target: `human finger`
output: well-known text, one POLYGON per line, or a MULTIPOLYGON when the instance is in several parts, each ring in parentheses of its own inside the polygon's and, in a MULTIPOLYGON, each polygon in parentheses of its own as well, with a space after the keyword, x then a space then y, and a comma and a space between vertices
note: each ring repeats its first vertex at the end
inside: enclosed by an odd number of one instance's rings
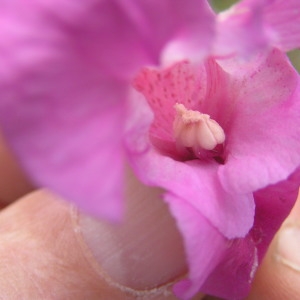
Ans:
POLYGON ((274 238, 263 261, 256 274, 253 284, 251 292, 247 300, 270 300, 268 299, 277 300, 287 299, 292 300, 296 300, 300 299, 300 228, 300 196, 298 199, 291 213, 282 226, 274 238))
POLYGON ((169 214, 167 208, 159 198, 159 190, 153 194, 151 189, 138 186, 134 180, 130 184, 135 192, 128 202, 128 211, 123 222, 118 225, 112 225, 99 221, 80 213, 73 207, 49 193, 44 191, 35 192, 25 197, 4 209, 0 214, 0 261, 1 295, 6 299, 111 299, 119 300, 142 299, 162 299, 171 300, 176 298, 171 291, 172 284, 186 273, 186 266, 184 253, 180 235, 177 230, 173 219, 169 214))

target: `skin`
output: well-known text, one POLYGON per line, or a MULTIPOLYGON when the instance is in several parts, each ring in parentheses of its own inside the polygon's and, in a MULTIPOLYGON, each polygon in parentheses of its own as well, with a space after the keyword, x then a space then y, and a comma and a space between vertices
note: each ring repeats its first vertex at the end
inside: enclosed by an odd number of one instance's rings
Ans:
MULTIPOLYGON (((119 229, 106 223, 93 220, 46 190, 34 191, 34 187, 22 172, 9 152, 2 139, 1 141, 0 152, 0 204, 2 208, 0 212, 0 299, 104 299, 126 300, 135 299, 164 299, 169 300, 176 299, 170 292, 171 284, 185 275, 186 269, 182 244, 173 219, 168 214, 168 209, 158 201, 150 202, 148 198, 159 198, 159 191, 152 191, 140 185, 130 173, 127 195, 129 206, 127 216, 119 229), (126 245, 131 245, 130 251, 138 254, 142 247, 151 248, 154 254, 149 264, 146 259, 135 266, 130 259, 126 260, 127 251, 125 246, 122 256, 126 270, 119 270, 121 266, 118 260, 105 260, 103 254, 116 250, 110 240, 104 240, 95 234, 96 230, 89 230, 89 223, 94 228, 98 228, 103 235, 114 236, 118 245, 122 248, 122 238, 127 237, 126 245), (135 201, 146 202, 139 209, 149 212, 138 219, 135 201), (125 271, 127 279, 131 273, 138 274, 126 283, 120 275, 125 271), (163 251, 169 247, 173 248, 174 256, 169 258, 163 251), (102 249, 98 254, 88 247, 94 244, 97 239, 96 249, 102 249), (144 236, 148 238, 135 244, 129 242, 144 236), (166 268, 173 269, 165 276, 161 275, 166 268), (166 230, 171 239, 167 241, 163 234, 166 230), (156 229, 153 224, 157 224, 158 228, 163 226, 165 230, 156 229), (137 234, 140 227, 144 234, 137 234), (85 229, 80 228, 85 222, 85 229), (150 234, 154 230, 157 234, 150 234), (152 264, 157 267, 151 269, 152 264)), ((279 239, 284 230, 294 226, 299 226, 300 206, 299 201, 273 241, 266 256, 255 277, 251 292, 247 300, 282 299, 300 299, 300 272, 293 264, 289 264, 278 255, 279 239)), ((194 299, 218 299, 198 294, 194 299)), ((290 248, 290 252, 294 250, 300 252, 299 249, 290 248)))

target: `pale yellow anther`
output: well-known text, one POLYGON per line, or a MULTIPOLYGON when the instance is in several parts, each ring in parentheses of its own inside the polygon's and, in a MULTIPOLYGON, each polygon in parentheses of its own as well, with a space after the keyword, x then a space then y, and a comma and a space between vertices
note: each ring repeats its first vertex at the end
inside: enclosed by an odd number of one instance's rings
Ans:
POLYGON ((174 107, 176 111, 176 116, 173 125, 173 130, 175 139, 177 144, 181 147, 190 147, 196 149, 213 150, 218 144, 222 144, 225 140, 225 135, 224 131, 220 125, 215 121, 211 119, 209 115, 202 113, 198 111, 189 110, 182 104, 176 103, 174 107))

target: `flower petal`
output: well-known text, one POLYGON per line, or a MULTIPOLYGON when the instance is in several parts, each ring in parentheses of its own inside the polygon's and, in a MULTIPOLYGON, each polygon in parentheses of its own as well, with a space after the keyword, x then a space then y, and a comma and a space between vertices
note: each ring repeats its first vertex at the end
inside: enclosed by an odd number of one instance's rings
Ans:
POLYGON ((258 261, 257 250, 255 245, 248 235, 246 238, 227 241, 227 246, 225 251, 221 248, 223 252, 222 259, 208 278, 201 289, 202 292, 211 295, 225 299, 244 299, 249 292, 254 275, 258 265, 258 261))
POLYGON ((183 16, 189 21, 188 26, 181 26, 176 32, 172 40, 163 51, 162 56, 162 60, 163 64, 171 64, 178 61, 183 60, 188 58, 191 61, 195 62, 200 60, 207 54, 207 50, 211 50, 211 46, 215 33, 215 15, 207 1, 196 0, 190 1, 178 0, 174 1, 170 0, 173 6, 173 10, 169 10, 172 16, 175 7, 176 18, 183 16))
POLYGON ((234 78, 231 97, 236 103, 231 125, 227 133, 227 142, 228 156, 225 164, 219 168, 219 174, 223 187, 228 191, 240 193, 246 193, 260 189, 268 185, 285 179, 299 166, 300 162, 300 93, 299 76, 281 52, 274 50, 264 62, 258 68, 251 71, 250 65, 240 66, 235 66, 233 59, 231 67, 222 62, 223 66, 234 78))
POLYGON ((206 93, 206 84, 207 86, 206 72, 203 64, 201 64, 194 69, 191 64, 186 61, 181 61, 165 69, 160 70, 156 69, 144 68, 135 79, 134 83, 134 87, 145 96, 155 116, 154 121, 150 129, 150 135, 162 140, 170 142, 174 142, 173 131, 173 124, 176 111, 174 107, 176 103, 181 103, 191 110, 197 107, 204 97, 206 93))
POLYGON ((219 14, 218 18, 217 33, 217 40, 214 48, 217 55, 230 55, 238 52, 245 56, 248 56, 260 50, 275 47, 283 51, 288 51, 300 47, 300 28, 298 24, 300 23, 300 2, 297 0, 245 0, 238 3, 228 10, 219 14))
POLYGON ((243 5, 243 2, 239 2, 238 4, 219 14, 217 18, 216 40, 214 45, 213 52, 216 56, 230 56, 238 54, 245 58, 251 57, 252 54, 257 52, 262 49, 268 48, 270 39, 269 34, 264 28, 263 17, 263 9, 262 5, 251 6, 243 5))
POLYGON ((226 240, 216 231, 202 215, 185 201, 168 194, 165 198, 178 225, 184 239, 187 258, 190 270, 188 279, 182 281, 175 286, 175 291, 177 295, 183 299, 188 299, 194 294, 200 290, 204 293, 226 299, 242 299, 248 294, 255 272, 267 249, 274 235, 289 212, 296 198, 297 193, 300 180, 300 169, 288 178, 290 179, 266 188, 255 193, 256 207, 255 223, 249 234, 243 239, 226 240))
POLYGON ((174 290, 175 294, 182 299, 189 299, 198 292, 207 278, 222 258, 228 247, 227 241, 200 213, 184 200, 170 194, 165 194, 165 200, 169 206, 172 214, 176 219, 178 227, 182 234, 184 241, 189 269, 189 278, 180 282, 175 285, 174 290))
POLYGON ((254 226, 249 233, 244 239, 238 239, 228 242, 227 250, 222 259, 210 276, 201 289, 202 292, 227 299, 241 299, 245 297, 249 291, 255 272, 275 234, 289 213, 297 197, 300 181, 300 169, 298 168, 288 179, 255 192, 256 209, 254 226))
MULTIPOLYGON (((212 27, 214 20, 206 2, 193 0, 186 3, 182 0, 114 0, 89 0, 81 2, 69 0, 33 0, 29 2, 18 0, 1 2, 0 30, 2 38, 0 42, 0 93, 1 97, 0 110, 0 118, 6 138, 25 168, 37 184, 49 187, 92 213, 114 219, 119 217, 122 209, 120 205, 122 170, 122 139, 125 101, 127 97, 127 87, 133 74, 144 64, 155 64, 160 61, 162 49, 173 39, 178 38, 188 43, 189 37, 181 34, 183 28, 189 33, 196 27, 205 24, 212 27)), ((207 36, 202 49, 208 49, 211 37, 207 36)))
POLYGON ((130 124, 127 129, 126 144, 130 161, 135 172, 141 181, 148 185, 160 187, 184 200, 205 217, 221 232, 228 238, 232 238, 245 236, 253 225, 254 211, 254 201, 251 193, 247 194, 234 194, 226 192, 222 187, 217 177, 218 164, 214 162, 208 162, 196 160, 185 162, 177 161, 158 152, 150 143, 148 137, 148 130, 149 124, 147 118, 147 105, 144 99, 141 99, 141 94, 136 97, 132 97, 132 106, 140 112, 139 114, 132 114, 130 118, 130 124))
POLYGON ((290 212, 297 198, 300 184, 300 168, 298 168, 288 179, 267 187, 261 190, 257 191, 254 195, 256 206, 256 214, 253 228, 250 233, 257 246, 259 259, 260 260, 262 259, 273 237, 283 222, 290 212))
MULTIPOLYGON (((120 104, 116 107, 113 105, 114 98, 123 97, 124 86, 116 84, 111 85, 117 93, 108 95, 113 99, 106 98, 109 103, 98 101, 98 95, 106 94, 102 87, 90 86, 89 77, 84 84, 83 80, 77 81, 74 76, 68 76, 72 83, 70 90, 67 83, 63 82, 61 87, 56 86, 48 88, 61 97, 56 98, 54 96, 48 104, 39 100, 49 98, 47 87, 46 90, 35 88, 35 94, 19 101, 27 100, 22 107, 11 101, 2 102, 2 108, 0 113, 3 129, 9 139, 11 146, 21 158, 21 163, 30 175, 32 175, 38 185, 49 187, 64 197, 73 201, 88 212, 115 220, 119 218, 122 210, 120 202, 121 198, 122 161, 123 156, 121 140, 122 128, 120 122, 123 118, 124 106, 120 104), (85 86, 82 90, 73 89, 72 84, 85 86), (73 101, 59 102, 65 98, 73 101), (81 99, 89 99, 90 102, 86 103, 81 99), (116 189, 116 184, 121 187, 116 189)), ((24 80, 18 86, 25 96, 27 89, 31 88, 32 82, 24 80)), ((39 86, 48 86, 49 82, 40 77, 32 81, 39 86)))
MULTIPOLYGON (((274 0, 272 1, 268 1, 264 9, 264 24, 265 28, 271 32, 272 40, 272 46, 276 47, 283 51, 288 51, 300 47, 300 29, 299 25, 300 21, 300 2, 297 0, 274 0)), ((259 2, 259 0, 252 0, 252 2, 259 2)))
POLYGON ((172 214, 176 219, 178 227, 183 236, 189 271, 188 278, 181 281, 174 286, 174 293, 181 299, 189 299, 199 291, 211 295, 227 299, 241 299, 247 295, 249 291, 251 282, 258 264, 258 259, 256 245, 249 235, 245 238, 229 240, 222 236, 219 231, 214 228, 206 218, 183 199, 170 194, 165 194, 165 200, 169 206, 172 214))

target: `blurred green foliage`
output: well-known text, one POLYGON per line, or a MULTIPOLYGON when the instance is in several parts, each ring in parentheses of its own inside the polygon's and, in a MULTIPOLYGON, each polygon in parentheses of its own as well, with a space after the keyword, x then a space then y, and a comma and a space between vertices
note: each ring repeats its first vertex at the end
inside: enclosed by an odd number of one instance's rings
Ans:
POLYGON ((212 6, 215 10, 216 11, 222 11, 228 8, 235 3, 239 1, 235 0, 210 0, 210 2, 212 6))
POLYGON ((298 71, 299 73, 300 71, 300 50, 298 49, 296 50, 290 51, 288 54, 289 57, 292 63, 298 71))

